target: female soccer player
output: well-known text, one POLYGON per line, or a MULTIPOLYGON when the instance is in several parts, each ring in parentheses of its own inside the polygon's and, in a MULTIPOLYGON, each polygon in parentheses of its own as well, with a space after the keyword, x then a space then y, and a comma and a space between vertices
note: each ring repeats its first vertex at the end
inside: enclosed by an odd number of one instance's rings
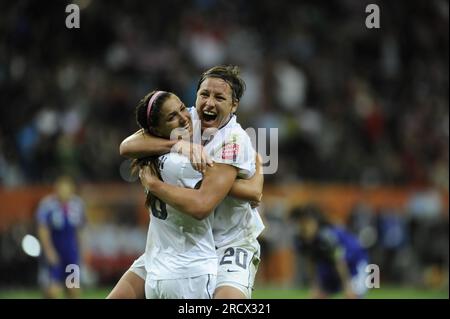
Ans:
MULTIPOLYGON (((205 218, 190 215, 162 201, 149 193, 147 203, 151 208, 153 216, 150 223, 146 252, 133 265, 110 294, 109 298, 132 297, 143 297, 142 286, 145 277, 145 294, 147 298, 211 298, 215 287, 217 268, 217 258, 211 223, 214 215, 210 214, 205 218)), ((157 136, 168 139, 174 129, 183 128, 190 136, 192 132, 192 124, 190 115, 183 103, 172 93, 157 91, 150 94, 140 102, 137 108, 137 121, 144 130, 157 136)), ((170 153, 156 158, 141 159, 137 162, 141 165, 149 162, 154 173, 165 182, 190 188, 201 188, 202 174, 194 170, 187 158, 176 153, 170 153)), ((235 181, 230 193, 236 192, 239 196, 250 194, 250 200, 256 196, 252 192, 250 180, 235 181)), ((222 190, 217 190, 218 196, 226 197, 227 193, 222 190)))

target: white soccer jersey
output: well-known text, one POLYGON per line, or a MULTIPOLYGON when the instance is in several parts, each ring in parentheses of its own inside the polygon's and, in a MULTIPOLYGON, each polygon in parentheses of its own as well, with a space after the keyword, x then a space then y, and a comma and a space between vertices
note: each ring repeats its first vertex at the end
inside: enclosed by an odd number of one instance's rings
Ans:
MULTIPOLYGON (((145 258, 145 266, 149 279, 157 280, 186 278, 209 274, 217 274, 217 258, 212 230, 213 214, 201 221, 187 215, 156 199, 152 204, 152 212, 147 239, 145 258)), ((170 184, 193 189, 202 178, 202 174, 194 170, 188 158, 175 153, 169 153, 159 157, 159 167, 163 181, 170 184)))
MULTIPOLYGON (((216 208, 214 214, 213 233, 216 247, 219 248, 229 244, 237 240, 257 238, 264 229, 264 225, 258 212, 256 209, 252 209, 248 201, 238 199, 227 195, 222 202, 216 208)), ((252 146, 250 138, 240 125, 236 120, 234 114, 227 124, 215 133, 204 146, 208 153, 216 163, 222 163, 234 166, 239 169, 238 173, 238 177, 247 179, 252 177, 256 170, 256 153, 252 146)), ((191 108, 190 112, 193 121, 200 121, 195 108, 191 108)))

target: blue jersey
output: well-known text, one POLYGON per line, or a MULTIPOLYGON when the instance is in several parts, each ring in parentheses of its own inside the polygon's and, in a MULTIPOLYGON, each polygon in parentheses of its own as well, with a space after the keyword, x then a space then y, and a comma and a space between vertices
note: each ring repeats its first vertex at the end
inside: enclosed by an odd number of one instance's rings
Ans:
POLYGON ((323 289, 331 293, 339 291, 342 287, 336 268, 336 261, 339 259, 344 259, 347 265, 352 278, 360 278, 364 270, 361 266, 367 265, 368 260, 368 256, 366 252, 359 243, 355 236, 343 228, 336 226, 327 226, 322 228, 311 242, 302 241, 299 237, 298 246, 300 252, 310 257, 317 267, 317 273, 319 282, 323 289))
POLYGON ((48 227, 53 244, 63 264, 77 263, 79 258, 79 251, 77 233, 77 229, 81 227, 85 222, 84 207, 83 201, 79 197, 75 196, 65 203, 61 203, 56 196, 48 196, 40 202, 37 213, 37 220, 39 224, 45 225, 48 227))
POLYGON ((367 260, 367 253, 361 246, 355 236, 343 228, 336 226, 327 226, 322 228, 311 242, 306 242, 299 239, 299 248, 301 252, 309 256, 316 264, 327 264, 334 265, 336 258, 344 258, 348 265, 352 275, 356 274, 356 266, 360 260, 367 260))
POLYGON ((336 227, 330 227, 329 230, 334 237, 335 237, 337 241, 337 245, 339 245, 343 251, 344 257, 351 273, 351 275, 355 275, 357 271, 357 266, 360 261, 367 261, 368 257, 367 253, 363 247, 360 244, 357 238, 351 233, 347 231, 343 228, 334 226, 336 227))

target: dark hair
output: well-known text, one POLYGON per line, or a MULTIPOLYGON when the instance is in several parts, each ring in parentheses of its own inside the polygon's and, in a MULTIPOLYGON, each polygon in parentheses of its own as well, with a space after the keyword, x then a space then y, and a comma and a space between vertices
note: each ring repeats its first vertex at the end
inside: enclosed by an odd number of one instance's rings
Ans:
POLYGON ((142 98, 139 102, 136 108, 136 119, 137 123, 144 131, 149 133, 154 134, 154 129, 159 123, 159 119, 161 111, 162 106, 172 93, 168 92, 164 92, 159 95, 155 101, 153 101, 150 114, 147 119, 147 111, 148 103, 153 96, 157 91, 152 91, 142 98))
POLYGON ((290 216, 291 219, 298 221, 308 218, 309 219, 314 219, 318 224, 320 228, 329 224, 327 220, 322 212, 318 206, 314 204, 305 204, 307 205, 294 207, 291 211, 290 216))
POLYGON ((243 95, 246 88, 246 85, 244 81, 240 76, 240 70, 238 66, 227 65, 222 65, 220 66, 216 66, 208 70, 202 74, 198 82, 197 91, 198 91, 200 87, 204 80, 210 77, 219 78, 223 80, 229 84, 232 90, 232 97, 234 101, 240 101, 243 95))
MULTIPOLYGON (((150 100, 157 91, 152 91, 142 98, 137 105, 136 110, 136 118, 137 124, 143 129, 142 134, 147 133, 155 135, 154 129, 158 126, 162 107, 166 100, 173 94, 169 92, 163 92, 153 101, 149 117, 147 117, 147 108, 150 100)), ((131 171, 132 175, 137 175, 137 174, 141 168, 148 165, 152 171, 157 173, 158 177, 162 180, 158 168, 158 156, 151 156, 137 159, 133 159, 131 163, 131 171)), ((150 202, 153 195, 149 192, 147 195, 145 204, 147 208, 150 206, 150 202)))

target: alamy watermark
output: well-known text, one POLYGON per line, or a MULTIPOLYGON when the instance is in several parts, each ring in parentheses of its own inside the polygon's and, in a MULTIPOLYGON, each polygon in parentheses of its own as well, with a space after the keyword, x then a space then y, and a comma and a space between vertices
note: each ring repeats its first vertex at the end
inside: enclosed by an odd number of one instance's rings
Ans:
MULTIPOLYGON (((255 151, 260 154, 262 161, 263 174, 267 175, 276 173, 278 168, 279 154, 279 149, 278 128, 258 128, 258 131, 251 127, 246 129, 244 134, 232 127, 227 127, 219 129, 215 128, 209 128, 200 133, 201 120, 192 120, 193 130, 192 137, 188 130, 184 128, 177 128, 171 131, 170 140, 182 140, 199 145, 204 145, 213 160, 218 160, 222 163, 246 163, 255 161, 255 151), (207 144, 212 142, 212 147, 207 144), (217 143, 217 139, 221 142, 217 143)), ((170 152, 178 152, 178 148, 175 144, 170 152)), ((185 155, 189 154, 190 150, 185 150, 185 155)))
POLYGON ((365 285, 368 289, 379 288, 380 288, 380 270, 378 265, 376 264, 370 264, 365 267, 365 272, 368 273, 365 280, 365 285))
POLYGON ((65 20, 65 24, 68 29, 76 28, 80 28, 80 9, 78 5, 74 4, 70 4, 66 6, 65 11, 67 13, 69 13, 66 18, 65 20))
POLYGON ((65 283, 66 287, 70 289, 75 288, 80 288, 80 269, 79 265, 75 264, 68 264, 65 269, 66 274, 68 274, 66 277, 65 283))
MULTIPOLYGON (((368 4, 365 9, 365 12, 370 14, 365 18, 365 26, 369 29, 377 28, 376 29, 380 28, 380 7, 376 4, 368 4)), ((80 7, 76 4, 70 4, 66 6, 65 11, 68 14, 65 21, 65 24, 68 29, 80 28, 80 7)))
POLYGON ((378 5, 374 4, 370 4, 366 6, 365 12, 370 14, 366 17, 365 24, 368 29, 376 28, 380 28, 380 9, 378 5))

